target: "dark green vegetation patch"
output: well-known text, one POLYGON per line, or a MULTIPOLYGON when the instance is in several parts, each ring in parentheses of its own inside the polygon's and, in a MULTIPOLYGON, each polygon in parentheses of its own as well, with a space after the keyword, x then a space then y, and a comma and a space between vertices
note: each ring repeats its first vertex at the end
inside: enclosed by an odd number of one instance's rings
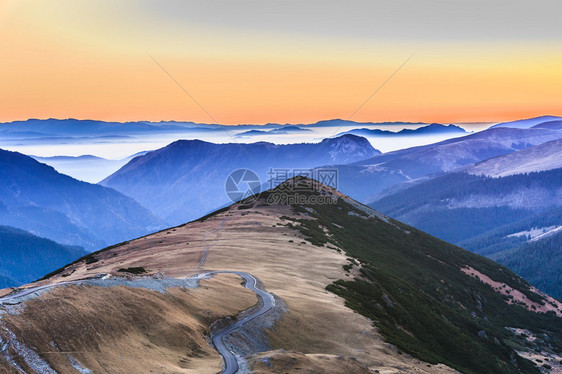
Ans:
POLYGON ((138 274, 136 275, 147 273, 146 269, 143 267, 130 267, 128 268, 121 268, 117 271, 120 272, 124 272, 134 274, 138 274))
POLYGON ((542 297, 530 291, 530 285, 508 269, 490 260, 445 242, 390 218, 387 222, 377 218, 367 218, 365 212, 340 199, 335 205, 315 205, 313 214, 300 206, 293 206, 297 212, 306 212, 310 218, 299 219, 300 225, 294 225, 312 244, 321 245, 332 244, 344 249, 360 266, 361 277, 349 281, 339 280, 328 286, 328 290, 344 298, 348 307, 371 319, 387 340, 403 351, 430 363, 443 363, 465 373, 539 373, 538 368, 531 362, 520 357, 515 351, 524 349, 505 327, 520 327, 547 336, 554 352, 562 353, 562 320, 552 313, 542 314, 531 312, 521 306, 507 304, 505 298, 487 285, 461 272, 461 268, 469 266, 497 281, 505 283, 536 301, 543 303, 542 297), (332 236, 324 234, 324 228, 328 228, 332 236))

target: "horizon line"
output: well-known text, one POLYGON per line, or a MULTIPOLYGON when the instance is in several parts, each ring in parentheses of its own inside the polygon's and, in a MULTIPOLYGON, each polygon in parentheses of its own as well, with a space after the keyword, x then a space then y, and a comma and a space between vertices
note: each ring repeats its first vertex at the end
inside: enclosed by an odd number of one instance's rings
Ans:
POLYGON ((314 125, 323 122, 337 121, 350 122, 361 124, 476 124, 499 123, 509 122, 521 120, 526 120, 544 117, 562 117, 562 115, 546 114, 536 116, 503 120, 473 121, 432 121, 428 122, 400 120, 384 121, 372 121, 374 120, 364 121, 348 120, 340 118, 325 119, 321 119, 315 122, 289 123, 266 122, 264 123, 246 123, 228 124, 220 123, 198 122, 187 120, 167 120, 163 119, 159 121, 143 120, 129 120, 125 121, 70 117, 64 118, 57 118, 53 117, 45 118, 31 118, 0 122, 0 125, 9 124, 16 122, 39 121, 46 121, 50 120, 61 121, 73 120, 78 121, 88 121, 125 124, 130 123, 151 123, 156 124, 164 122, 187 123, 191 123, 199 125, 213 125, 233 127, 240 126, 265 126, 270 125, 293 126, 303 126, 314 125))

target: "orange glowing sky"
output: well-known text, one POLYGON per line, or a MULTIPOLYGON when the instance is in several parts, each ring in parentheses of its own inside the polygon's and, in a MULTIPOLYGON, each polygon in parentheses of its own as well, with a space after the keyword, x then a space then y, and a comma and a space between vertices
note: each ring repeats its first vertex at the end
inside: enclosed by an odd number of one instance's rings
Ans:
POLYGON ((32 118, 75 118, 125 121, 134 120, 183 120, 208 123, 214 121, 152 60, 151 55, 220 123, 309 123, 324 119, 347 118, 413 53, 411 60, 352 117, 357 121, 392 121, 459 122, 508 120, 547 114, 562 115, 562 25, 558 20, 562 7, 559 1, 518 2, 499 0, 492 5, 480 0, 447 2, 436 0, 355 1, 343 2, 319 1, 249 1, 211 0, 203 2, 172 0, 164 1, 0 0, 0 122, 32 118))

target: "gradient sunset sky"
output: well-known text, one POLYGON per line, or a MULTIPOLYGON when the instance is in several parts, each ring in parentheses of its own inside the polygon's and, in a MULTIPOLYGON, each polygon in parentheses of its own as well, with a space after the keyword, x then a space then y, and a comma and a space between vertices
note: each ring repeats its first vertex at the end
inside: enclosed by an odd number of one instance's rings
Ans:
POLYGON ((562 1, 473 0, 311 1, 262 1, 66 0, 0 0, 0 122, 32 118, 68 118, 112 120, 183 120, 209 123, 213 121, 162 69, 151 56, 220 123, 309 123, 324 119, 352 117, 355 121, 399 121, 450 122, 501 121, 547 114, 562 115, 562 1), (359 106, 412 55, 411 59, 354 115, 359 106))

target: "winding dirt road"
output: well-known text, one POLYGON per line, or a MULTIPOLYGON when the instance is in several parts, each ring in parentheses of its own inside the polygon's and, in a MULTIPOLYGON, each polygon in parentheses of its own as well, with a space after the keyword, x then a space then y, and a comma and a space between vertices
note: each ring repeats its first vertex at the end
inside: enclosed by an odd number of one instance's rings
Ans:
POLYGON ((239 365, 237 356, 226 346, 225 339, 230 334, 239 329, 245 324, 266 313, 275 307, 275 297, 270 293, 257 287, 257 281, 255 277, 249 273, 234 271, 214 271, 208 275, 223 273, 235 274, 241 276, 245 281, 244 287, 255 293, 260 301, 261 306, 258 310, 238 321, 232 325, 212 335, 212 341, 216 349, 223 358, 225 366, 221 374, 233 374, 239 371, 239 365))
MULTIPOLYGON (((218 352, 222 356, 224 363, 224 367, 221 374, 232 374, 237 373, 240 369, 239 362, 244 359, 238 356, 231 350, 227 346, 225 340, 228 336, 249 322, 263 315, 275 307, 275 300, 274 295, 258 287, 256 278, 252 275, 248 273, 237 271, 207 271, 193 275, 183 280, 199 280, 211 277, 216 274, 236 274, 244 279, 244 287, 255 293, 259 300, 260 308, 247 316, 237 321, 233 324, 211 335, 213 344, 218 352)), ((32 287, 10 294, 0 298, 0 306, 5 305, 12 305, 21 303, 31 298, 37 297, 43 292, 58 286, 75 285, 83 283, 86 279, 71 281, 42 286, 32 287)), ((211 245, 205 247, 202 253, 201 258, 196 267, 195 272, 199 271, 206 261, 211 245)), ((203 239, 204 241, 208 239, 210 235, 218 233, 223 230, 227 219, 223 219, 218 228, 205 235, 203 239)), ((106 278, 98 277, 102 281, 106 278)))
POLYGON ((77 284, 82 281, 73 281, 69 282, 64 282, 48 285, 33 287, 24 289, 15 293, 9 294, 1 298, 0 299, 0 306, 5 304, 10 305, 18 304, 25 301, 27 297, 33 298, 39 296, 40 292, 48 290, 58 286, 63 286, 73 284, 77 284))
MULTIPOLYGON (((255 293, 260 301, 261 306, 258 310, 229 326, 212 335, 212 341, 217 351, 222 357, 224 361, 224 365, 223 374, 233 374, 239 371, 239 357, 232 351, 227 346, 224 339, 250 321, 266 313, 275 307, 275 298, 272 294, 257 287, 257 279, 252 275, 248 273, 235 271, 213 271, 198 274, 185 279, 188 280, 199 280, 211 277, 216 274, 226 273, 227 274, 235 274, 243 278, 245 282, 244 287, 255 293)), ((24 302, 30 298, 38 297, 41 292, 47 291, 55 287, 82 283, 86 280, 79 280, 77 281, 63 282, 55 284, 29 288, 0 298, 0 305, 12 305, 24 302)))

